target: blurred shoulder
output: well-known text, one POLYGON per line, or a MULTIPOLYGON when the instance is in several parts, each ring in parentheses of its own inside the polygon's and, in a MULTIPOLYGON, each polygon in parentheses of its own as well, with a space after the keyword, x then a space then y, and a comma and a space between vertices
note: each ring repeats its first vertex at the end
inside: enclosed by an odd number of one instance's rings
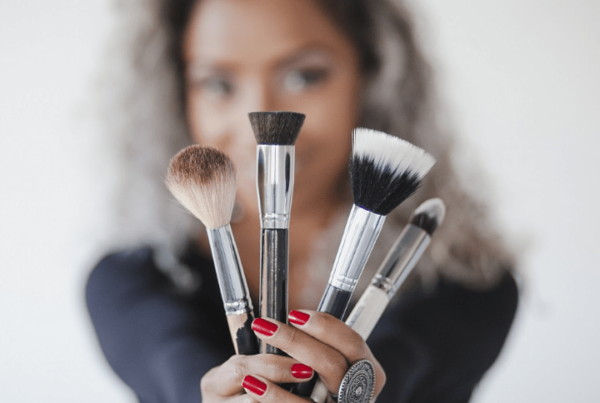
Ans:
POLYGON ((138 248, 108 253, 96 264, 95 268, 118 269, 133 269, 141 267, 155 266, 154 259, 154 249, 148 246, 138 248))

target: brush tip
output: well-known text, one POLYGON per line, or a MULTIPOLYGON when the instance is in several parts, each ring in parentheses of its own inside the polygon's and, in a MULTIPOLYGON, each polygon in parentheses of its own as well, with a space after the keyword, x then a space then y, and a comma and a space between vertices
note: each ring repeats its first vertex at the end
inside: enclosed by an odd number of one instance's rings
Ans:
POLYGON ((425 201, 414 211, 409 220, 410 224, 414 225, 422 229, 432 236, 435 231, 442 223, 445 217, 446 208, 444 202, 439 198, 433 198, 425 201))
POLYGON ((257 143, 261 145, 294 145, 299 133, 305 119, 305 115, 300 113, 284 111, 273 111, 269 112, 252 112, 248 114, 250 121, 257 143))
POLYGON ((435 159, 429 154, 420 148, 404 140, 379 131, 362 128, 356 128, 353 134, 353 149, 350 164, 350 176, 355 205, 380 215, 387 215, 420 187, 423 178, 435 163, 435 159))
POLYGON ((207 228, 213 229, 222 227, 229 224, 234 207, 236 188, 236 177, 234 164, 225 154, 213 148, 196 145, 192 145, 182 150, 173 157, 170 162, 166 179, 166 184, 168 188, 178 201, 195 216, 202 221, 207 228))

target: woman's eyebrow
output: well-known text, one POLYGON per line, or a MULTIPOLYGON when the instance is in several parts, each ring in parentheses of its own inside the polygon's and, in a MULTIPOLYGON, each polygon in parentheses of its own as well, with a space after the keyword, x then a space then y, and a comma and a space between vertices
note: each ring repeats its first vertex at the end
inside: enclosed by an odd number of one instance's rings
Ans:
POLYGON ((314 57, 318 57, 326 61, 331 59, 330 51, 326 47, 320 46, 310 46, 295 52, 290 56, 286 57, 282 60, 277 63, 277 68, 284 68, 295 65, 298 63, 303 61, 308 58, 314 57))
POLYGON ((185 63, 184 68, 186 75, 194 75, 210 73, 225 74, 231 74, 228 68, 219 64, 210 62, 194 60, 189 62, 185 63))

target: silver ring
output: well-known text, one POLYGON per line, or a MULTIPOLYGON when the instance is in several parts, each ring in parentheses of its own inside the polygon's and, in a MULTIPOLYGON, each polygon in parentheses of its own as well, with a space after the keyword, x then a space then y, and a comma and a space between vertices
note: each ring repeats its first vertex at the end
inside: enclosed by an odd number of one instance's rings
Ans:
POLYGON ((353 364, 346 373, 341 383, 339 388, 337 401, 340 403, 369 403, 373 397, 375 382, 375 373, 373 365, 367 360, 362 360, 353 364))

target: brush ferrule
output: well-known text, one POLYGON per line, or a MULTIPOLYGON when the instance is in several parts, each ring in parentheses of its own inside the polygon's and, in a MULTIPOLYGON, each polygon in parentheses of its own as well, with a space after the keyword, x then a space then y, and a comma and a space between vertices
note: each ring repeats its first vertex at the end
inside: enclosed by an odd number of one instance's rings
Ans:
POLYGON ((207 233, 210 245, 220 290, 226 315, 236 315, 252 311, 252 305, 248 288, 238 252, 233 236, 230 225, 214 229, 207 229, 207 233))
POLYGON ((385 220, 385 216, 376 214, 368 211, 353 204, 335 260, 331 275, 330 274, 329 284, 339 289, 352 292, 353 291, 364 268, 385 220))
POLYGON ((288 229, 292 202, 294 180, 295 146, 268 145, 257 145, 257 190, 259 202, 259 211, 261 218, 261 226, 265 229, 288 229))
POLYGON ((385 291, 390 299, 394 296, 400 286, 404 281, 414 267, 429 244, 431 239, 426 231, 416 226, 410 224, 406 226, 386 257, 371 284, 385 291))

